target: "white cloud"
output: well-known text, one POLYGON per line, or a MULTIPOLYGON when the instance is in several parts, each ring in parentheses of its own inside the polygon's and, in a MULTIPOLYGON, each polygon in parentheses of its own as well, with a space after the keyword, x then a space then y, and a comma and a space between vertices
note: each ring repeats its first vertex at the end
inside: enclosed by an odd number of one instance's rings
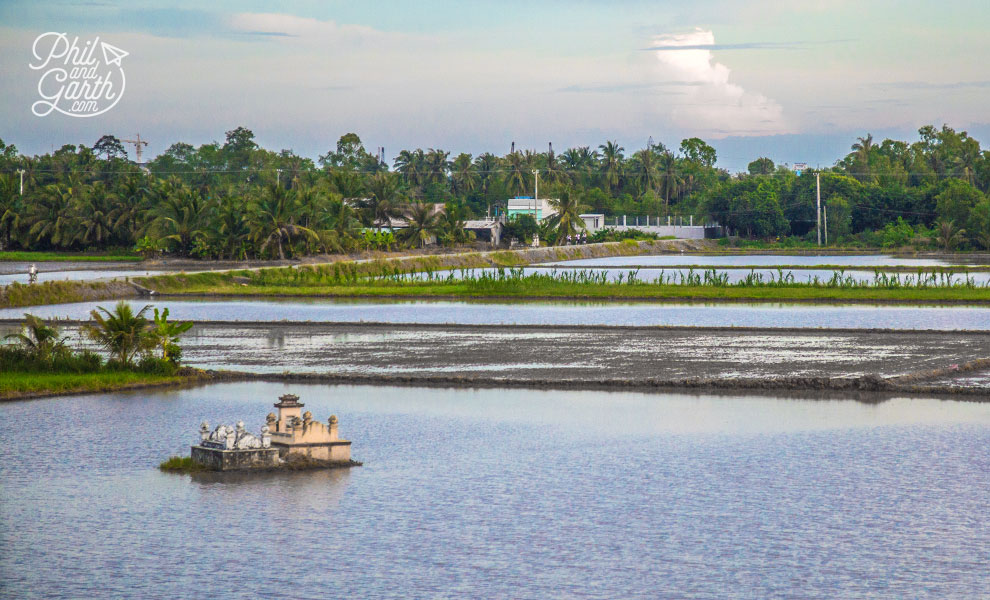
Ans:
POLYGON ((776 134, 789 132, 782 108, 777 102, 760 94, 747 91, 739 85, 730 82, 730 69, 725 65, 715 61, 712 50, 698 47, 715 45, 714 32, 697 28, 694 32, 660 35, 653 39, 660 79, 684 84, 685 100, 668 106, 672 121, 681 126, 703 132, 715 137, 730 135, 776 134))

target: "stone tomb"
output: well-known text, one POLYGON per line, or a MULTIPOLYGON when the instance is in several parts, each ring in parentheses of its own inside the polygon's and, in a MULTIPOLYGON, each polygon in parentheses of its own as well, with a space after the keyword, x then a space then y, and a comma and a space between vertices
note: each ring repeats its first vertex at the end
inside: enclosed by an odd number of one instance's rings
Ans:
POLYGON ((211 431, 208 423, 204 422, 200 428, 200 444, 191 447, 191 460, 212 470, 221 471, 290 467, 327 467, 355 465, 350 458, 350 441, 338 438, 338 419, 332 414, 326 424, 313 420, 310 411, 300 414, 304 406, 296 395, 286 394, 275 405, 279 414, 269 413, 267 423, 257 436, 246 431, 242 421, 238 421, 235 427, 221 424, 211 431))

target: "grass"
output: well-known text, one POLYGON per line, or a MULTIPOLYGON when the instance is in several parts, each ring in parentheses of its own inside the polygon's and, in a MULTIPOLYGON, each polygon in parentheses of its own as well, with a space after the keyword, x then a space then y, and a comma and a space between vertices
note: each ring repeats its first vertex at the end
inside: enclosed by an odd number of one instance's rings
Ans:
POLYGON ((126 261, 141 261, 142 257, 136 254, 83 254, 68 252, 45 252, 23 251, 5 251, 0 253, 0 261, 48 262, 61 262, 65 261, 78 262, 103 262, 126 261))
POLYGON ((70 303, 91 300, 100 300, 114 298, 121 296, 123 290, 130 289, 126 283, 118 282, 55 281, 48 281, 43 283, 31 284, 23 284, 15 282, 5 286, 0 286, 0 308, 70 303))
POLYGON ((206 470, 206 467, 194 461, 189 457, 173 456, 159 464, 159 469, 166 472, 190 472, 206 470))
POLYGON ((965 273, 920 270, 914 275, 875 271, 872 279, 859 281, 839 270, 829 279, 812 278, 800 282, 793 273, 780 270, 768 276, 753 271, 737 283, 729 283, 727 275, 715 269, 669 273, 650 280, 639 279, 636 270, 611 282, 604 272, 596 270, 566 270, 525 275, 522 269, 496 269, 478 273, 470 270, 412 272, 385 265, 376 273, 331 265, 304 269, 271 269, 234 275, 210 273, 185 276, 180 286, 161 291, 199 295, 336 297, 424 297, 589 299, 680 300, 837 301, 965 302, 990 303, 990 287, 977 283, 965 273))
POLYGON ((81 392, 108 391, 151 384, 158 385, 177 383, 186 379, 181 376, 169 376, 121 371, 122 372, 71 373, 13 372, 0 373, 0 399, 15 398, 22 395, 45 394, 65 394, 81 392))

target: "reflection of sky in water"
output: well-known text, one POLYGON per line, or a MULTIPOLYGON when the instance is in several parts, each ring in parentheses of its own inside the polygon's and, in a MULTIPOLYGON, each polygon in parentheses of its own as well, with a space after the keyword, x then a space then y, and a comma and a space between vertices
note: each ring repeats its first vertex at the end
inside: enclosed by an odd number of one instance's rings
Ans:
MULTIPOLYGON (((736 269, 718 268, 715 273, 719 276, 728 275, 728 283, 735 283, 745 280, 751 273, 762 276, 764 282, 775 281, 792 274, 794 283, 809 283, 830 281, 837 272, 843 281, 851 279, 857 282, 874 282, 875 275, 873 270, 856 270, 808 269, 790 270, 784 269, 782 273, 776 269, 736 269)), ((639 281, 653 283, 662 277, 665 283, 682 283, 684 278, 691 274, 692 269, 662 268, 610 268, 589 266, 585 268, 594 276, 604 272, 609 281, 615 281, 621 276, 626 280, 633 271, 639 281)), ((547 267, 527 267, 523 269, 524 275, 536 274, 553 275, 559 278, 572 277, 580 277, 581 269, 570 269, 547 267)), ((954 284, 964 285, 968 279, 978 286, 986 285, 990 280, 990 272, 980 272, 962 273, 957 272, 951 275, 950 281, 954 284)), ((472 269, 466 270, 442 271, 433 273, 434 278, 445 279, 452 275, 457 279, 467 276, 479 276, 484 272, 494 273, 497 269, 472 269)), ((904 284, 912 283, 918 280, 918 272, 886 272, 887 277, 896 278, 904 284)), ((416 273, 403 276, 407 279, 426 279, 430 276, 421 273, 416 273)), ((705 269, 693 269, 693 275, 704 281, 705 269)), ((935 274, 937 283, 946 281, 941 274, 935 274)), ((922 278, 927 282, 933 274, 923 274, 922 278)))
POLYGON ((953 264, 968 264, 974 258, 963 256, 954 256, 947 260, 943 259, 897 257, 888 255, 823 255, 819 256, 797 255, 711 255, 667 254, 668 255, 611 257, 562 261, 546 264, 559 264, 571 266, 607 267, 611 265, 630 266, 702 265, 715 266, 755 266, 792 265, 813 266, 820 265, 851 266, 941 266, 953 264))
POLYGON ((10 597, 222 597, 235 587, 259 597, 284 597, 287 582, 298 582, 294 597, 386 597, 444 597, 452 595, 525 598, 571 597, 638 598, 701 596, 836 598, 862 597, 981 597, 990 584, 981 553, 990 543, 987 445, 990 441, 990 404, 899 398, 879 404, 762 398, 498 389, 484 390, 282 384, 255 382, 162 391, 147 390, 0 404, 0 421, 17 434, 4 443, 1 571, 10 597), (278 395, 296 392, 318 421, 337 414, 341 435, 354 441, 353 454, 366 465, 346 472, 279 473, 259 476, 167 475, 154 467, 169 454, 187 454, 201 421, 232 423, 239 419, 256 432, 278 395), (257 552, 231 552, 231 539, 250 545, 262 538, 266 547, 279 549, 277 574, 260 564, 257 552), (57 578, 49 570, 24 568, 41 556, 60 566, 57 578), (162 565, 182 565, 182 577, 163 575, 162 565), (71 524, 71 528, 34 526, 30 523, 71 524), (51 423, 70 423, 53 437, 51 423))
MULTIPOLYGON (((501 324, 539 325, 554 324, 568 325, 689 326, 786 327, 811 328, 868 328, 962 330, 990 330, 990 306, 957 306, 825 305, 769 303, 760 304, 606 303, 530 302, 374 301, 335 301, 322 299, 236 300, 183 300, 171 299, 153 301, 152 306, 169 307, 171 319, 200 321, 347 322, 501 324)), ((88 319, 90 311, 99 305, 110 306, 114 301, 102 301, 8 309, 0 309, 0 319, 20 319, 25 311, 46 318, 88 319)), ((146 301, 129 301, 138 310, 146 301)))

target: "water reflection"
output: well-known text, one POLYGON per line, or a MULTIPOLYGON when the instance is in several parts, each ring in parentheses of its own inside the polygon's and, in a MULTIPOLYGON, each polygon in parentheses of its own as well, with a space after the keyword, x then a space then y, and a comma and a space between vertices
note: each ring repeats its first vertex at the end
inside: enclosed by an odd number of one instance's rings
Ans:
POLYGON ((674 394, 393 388, 235 383, 192 389, 71 397, 0 405, 0 420, 16 435, 0 446, 0 527, 4 541, 0 564, 4 594, 15 598, 224 596, 239 588, 261 597, 296 597, 385 597, 473 596, 531 598, 562 596, 629 597, 762 597, 918 597, 980 597, 990 584, 981 553, 990 543, 990 457, 990 405, 900 398, 879 404, 674 394), (278 393, 297 392, 314 415, 335 412, 364 467, 342 472, 285 473, 270 477, 159 474, 154 465, 170 453, 187 452, 201 418, 243 418, 256 429, 278 393), (253 548, 277 549, 277 564, 253 548), (52 422, 72 424, 51 436, 52 422), (34 569, 40 559, 59 570, 34 569))
MULTIPOLYGON (((922 306, 761 303, 691 303, 559 302, 383 301, 311 299, 261 299, 197 300, 169 298, 149 303, 170 308, 170 318, 177 320, 240 322, 356 322, 462 324, 667 326, 803 328, 990 330, 990 307, 977 305, 922 306)), ((108 301, 30 307, 30 312, 46 319, 88 320, 90 311, 108 301)), ((0 318, 14 321, 22 319, 25 308, 0 309, 0 318)), ((137 310, 150 302, 129 301, 137 310)))

